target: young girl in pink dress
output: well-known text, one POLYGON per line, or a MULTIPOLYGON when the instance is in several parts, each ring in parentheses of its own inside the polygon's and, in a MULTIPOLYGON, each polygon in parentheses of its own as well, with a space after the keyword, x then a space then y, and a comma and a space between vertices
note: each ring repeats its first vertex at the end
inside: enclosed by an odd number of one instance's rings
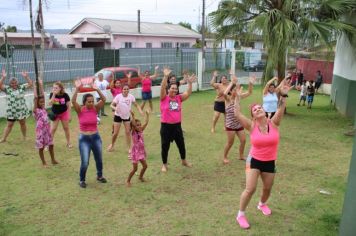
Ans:
POLYGON ((146 153, 144 145, 143 131, 147 126, 149 119, 149 111, 145 111, 145 123, 142 125, 140 121, 141 120, 135 119, 134 113, 131 111, 132 118, 131 125, 132 144, 130 158, 132 162, 133 166, 133 168, 128 177, 127 182, 127 186, 129 187, 131 186, 131 182, 130 182, 133 175, 134 175, 138 168, 138 162, 142 163, 142 168, 140 173, 139 178, 143 183, 144 181, 143 176, 147 168, 146 157, 146 153))
POLYGON ((39 91, 40 93, 38 97, 37 92, 36 86, 34 86, 34 101, 33 114, 36 121, 36 147, 39 151, 39 155, 43 166, 47 168, 47 164, 44 157, 44 147, 48 147, 51 159, 52 165, 58 164, 54 157, 54 148, 48 116, 47 112, 45 108, 45 101, 42 81, 39 82, 39 91))

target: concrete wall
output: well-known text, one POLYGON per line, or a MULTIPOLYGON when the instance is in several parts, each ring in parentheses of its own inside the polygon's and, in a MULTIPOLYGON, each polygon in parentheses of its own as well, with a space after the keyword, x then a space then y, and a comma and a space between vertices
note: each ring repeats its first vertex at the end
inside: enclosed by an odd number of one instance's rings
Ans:
POLYGON ((331 100, 335 105, 339 112, 349 117, 354 118, 356 110, 356 46, 356 42, 352 45, 349 41, 346 36, 343 36, 338 39, 336 47, 336 52, 334 64, 333 81, 331 92, 331 100))
MULTIPOLYGON (((7 106, 6 101, 6 97, 4 96, 0 96, 0 118, 2 117, 6 117, 6 108, 7 106)), ((33 94, 29 94, 25 96, 27 108, 28 107, 31 111, 33 107, 33 94)), ((136 88, 138 89, 132 89, 131 88, 130 93, 135 96, 136 99, 141 99, 141 88, 136 88)), ((160 96, 160 86, 153 86, 152 89, 152 95, 155 99, 156 98, 160 96)), ((107 94, 107 103, 111 102, 113 98, 110 91, 108 89, 107 94)), ((77 100, 79 104, 81 104, 82 98, 85 93, 79 93, 78 96, 77 100)), ((183 85, 179 87, 179 91, 182 92, 186 91, 187 87, 187 85, 183 85)), ((197 83, 193 83, 193 91, 197 91, 197 83)), ((48 108, 49 93, 47 93, 46 96, 46 102, 48 108)), ((67 91, 67 92, 71 98, 72 96, 72 92, 67 91)))

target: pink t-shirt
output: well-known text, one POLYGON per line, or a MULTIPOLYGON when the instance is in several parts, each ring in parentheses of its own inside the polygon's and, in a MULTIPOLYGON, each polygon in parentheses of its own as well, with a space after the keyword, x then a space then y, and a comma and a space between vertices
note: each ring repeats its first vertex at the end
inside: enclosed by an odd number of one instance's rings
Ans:
POLYGON ((262 161, 270 161, 275 160, 277 159, 277 155, 279 140, 279 133, 278 129, 274 127, 271 123, 271 121, 268 121, 269 130, 267 134, 262 134, 256 124, 255 123, 252 132, 251 130, 250 137, 251 143, 250 156, 251 156, 256 159, 262 161))
POLYGON ((95 108, 96 107, 89 109, 85 106, 84 105, 81 109, 81 111, 78 115, 80 130, 81 131, 85 132, 92 131, 97 131, 97 112, 95 108))
POLYGON ((142 79, 142 92, 151 92, 151 90, 152 82, 150 78, 146 77, 147 78, 142 79))
POLYGON ((135 98, 133 95, 129 94, 125 97, 124 98, 123 94, 119 94, 114 98, 113 102, 116 103, 115 115, 118 116, 119 116, 123 119, 129 119, 130 115, 131 107, 132 103, 135 102, 135 98))
POLYGON ((161 122, 164 123, 173 124, 180 123, 181 121, 181 109, 182 99, 181 95, 176 95, 175 97, 171 98, 167 95, 165 98, 160 101, 161 118, 161 122))
POLYGON ((122 88, 120 87, 116 88, 115 86, 115 88, 111 88, 111 90, 110 90, 112 94, 112 95, 114 99, 117 95, 122 93, 122 88))

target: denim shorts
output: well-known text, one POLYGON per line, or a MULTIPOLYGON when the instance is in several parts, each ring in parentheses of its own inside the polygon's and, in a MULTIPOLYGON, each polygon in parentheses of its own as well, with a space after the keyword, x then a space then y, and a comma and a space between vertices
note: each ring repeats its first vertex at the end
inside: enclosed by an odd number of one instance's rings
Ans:
POLYGON ((152 91, 148 92, 142 92, 142 99, 146 101, 147 100, 151 100, 152 98, 152 91))

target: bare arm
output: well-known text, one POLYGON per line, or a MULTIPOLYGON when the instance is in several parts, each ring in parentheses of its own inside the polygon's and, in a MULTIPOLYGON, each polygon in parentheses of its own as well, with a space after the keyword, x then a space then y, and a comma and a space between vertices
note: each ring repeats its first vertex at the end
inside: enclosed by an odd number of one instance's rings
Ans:
POLYGON ((76 88, 73 94, 72 99, 72 104, 77 114, 80 114, 81 110, 80 106, 77 102, 77 96, 79 91, 79 87, 76 87, 76 88))
POLYGON ((0 81, 0 90, 3 90, 1 91, 5 90, 5 87, 4 82, 7 76, 5 69, 3 67, 2 72, 2 73, 0 81))
POLYGON ((27 81, 27 88, 29 88, 33 86, 33 82, 32 81, 28 75, 29 74, 25 71, 22 71, 21 76, 22 74, 23 78, 27 81))
POLYGON ((137 109, 140 113, 142 116, 143 114, 143 112, 140 105, 136 102, 133 102, 133 103, 137 109))
POLYGON ((100 98, 99 102, 95 105, 96 110, 97 112, 104 106, 106 101, 106 98, 98 87, 97 89, 96 87, 95 91, 99 94, 100 98))
POLYGON ((272 118, 271 121, 272 121, 274 125, 279 126, 284 115, 286 106, 286 99, 288 96, 288 94, 289 90, 294 86, 291 86, 291 81, 287 82, 288 81, 284 80, 280 83, 282 84, 280 92, 281 96, 280 97, 278 106, 277 110, 275 114, 272 118))
POLYGON ((192 83, 196 80, 196 76, 193 74, 188 78, 187 83, 188 81, 188 88, 182 95, 182 101, 186 101, 184 100, 188 99, 192 92, 192 83))
POLYGON ((145 111, 145 121, 143 125, 142 126, 142 131, 144 131, 148 124, 149 120, 149 112, 147 111, 145 111))
POLYGON ((254 74, 253 76, 249 78, 249 82, 248 91, 244 93, 241 94, 241 99, 243 99, 251 95, 253 90, 253 86, 256 80, 256 78, 254 74))
POLYGON ((132 72, 128 72, 130 73, 126 74, 126 76, 128 79, 128 84, 130 88, 131 86, 131 82, 132 72))
POLYGON ((155 69, 154 74, 151 76, 150 77, 151 80, 153 80, 157 78, 158 76, 158 72, 159 66, 156 66, 155 69))
POLYGON ((219 83, 216 83, 216 79, 218 75, 218 72, 216 71, 214 71, 212 77, 211 82, 210 80, 210 85, 215 89, 217 89, 219 85, 219 83))
POLYGON ((271 84, 275 82, 273 81, 277 81, 279 79, 277 77, 273 77, 272 79, 267 82, 263 90, 263 95, 266 95, 268 93, 268 89, 271 84))
POLYGON ((163 100, 166 96, 166 89, 168 81, 168 76, 170 75, 171 71, 169 68, 164 68, 163 71, 164 76, 161 84, 160 99, 163 100))
POLYGON ((249 131, 251 130, 252 122, 251 120, 246 117, 241 113, 240 100, 240 94, 238 94, 235 99, 235 116, 240 123, 245 129, 249 131))

